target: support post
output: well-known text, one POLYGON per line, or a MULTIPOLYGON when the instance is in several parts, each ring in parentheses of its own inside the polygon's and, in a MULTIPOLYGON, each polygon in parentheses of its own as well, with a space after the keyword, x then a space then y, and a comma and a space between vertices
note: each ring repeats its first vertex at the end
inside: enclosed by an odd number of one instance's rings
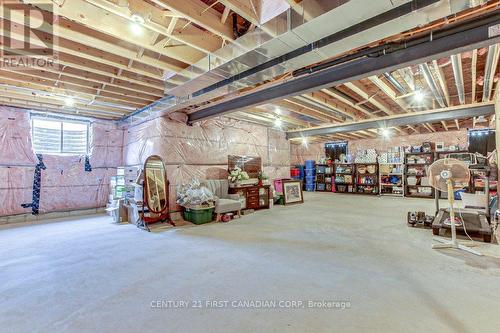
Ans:
MULTIPOLYGON (((499 151, 500 145, 500 94, 498 88, 495 93, 494 99, 495 103, 495 143, 496 153, 497 175, 500 175, 500 155, 499 151)), ((497 182, 497 193, 500 193, 500 182, 497 182)), ((497 200, 497 208, 500 209, 500 200, 497 200)))

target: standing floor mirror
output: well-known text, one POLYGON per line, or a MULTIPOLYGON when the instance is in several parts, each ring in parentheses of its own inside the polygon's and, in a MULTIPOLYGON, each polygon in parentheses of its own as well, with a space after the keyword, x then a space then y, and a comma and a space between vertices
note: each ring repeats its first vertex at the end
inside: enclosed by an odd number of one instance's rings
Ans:
POLYGON ((166 169, 162 159, 158 155, 154 155, 147 158, 144 165, 144 207, 147 207, 147 211, 143 208, 143 223, 140 227, 144 228, 145 230, 150 231, 149 224, 160 222, 167 222, 173 225, 175 224, 169 219, 169 208, 168 204, 169 196, 168 184, 166 169))

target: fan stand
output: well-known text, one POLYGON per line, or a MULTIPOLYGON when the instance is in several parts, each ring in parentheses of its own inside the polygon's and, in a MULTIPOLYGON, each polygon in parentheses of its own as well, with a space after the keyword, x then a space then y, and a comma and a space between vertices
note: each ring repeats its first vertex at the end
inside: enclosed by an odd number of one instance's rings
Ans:
POLYGON ((446 179, 448 195, 448 200, 450 207, 450 224, 452 236, 451 241, 447 239, 434 237, 433 239, 443 244, 436 244, 431 247, 434 249, 441 249, 452 248, 462 250, 482 257, 481 253, 470 248, 469 246, 475 246, 475 244, 470 242, 466 243, 467 246, 458 242, 456 236, 455 216, 454 205, 454 197, 452 181, 450 178, 446 179))

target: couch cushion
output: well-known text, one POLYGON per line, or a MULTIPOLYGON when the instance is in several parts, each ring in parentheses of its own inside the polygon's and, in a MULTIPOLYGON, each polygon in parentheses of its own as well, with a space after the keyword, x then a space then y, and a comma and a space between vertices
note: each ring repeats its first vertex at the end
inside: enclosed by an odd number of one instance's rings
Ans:
POLYGON ((215 212, 218 213, 224 213, 237 211, 241 209, 242 205, 240 201, 233 200, 220 198, 215 208, 215 212))
POLYGON ((227 179, 224 179, 220 180, 207 180, 202 183, 202 185, 206 186, 213 194, 220 198, 227 198, 228 196, 228 191, 229 183, 227 179))

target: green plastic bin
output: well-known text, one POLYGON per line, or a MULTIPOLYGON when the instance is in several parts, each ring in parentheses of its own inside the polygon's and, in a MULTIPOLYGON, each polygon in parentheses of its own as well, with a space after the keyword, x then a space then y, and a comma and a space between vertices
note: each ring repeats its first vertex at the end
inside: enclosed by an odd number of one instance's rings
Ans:
POLYGON ((185 220, 193 223, 198 225, 210 222, 214 219, 213 218, 214 207, 204 208, 190 208, 184 207, 183 215, 184 219, 185 220))

